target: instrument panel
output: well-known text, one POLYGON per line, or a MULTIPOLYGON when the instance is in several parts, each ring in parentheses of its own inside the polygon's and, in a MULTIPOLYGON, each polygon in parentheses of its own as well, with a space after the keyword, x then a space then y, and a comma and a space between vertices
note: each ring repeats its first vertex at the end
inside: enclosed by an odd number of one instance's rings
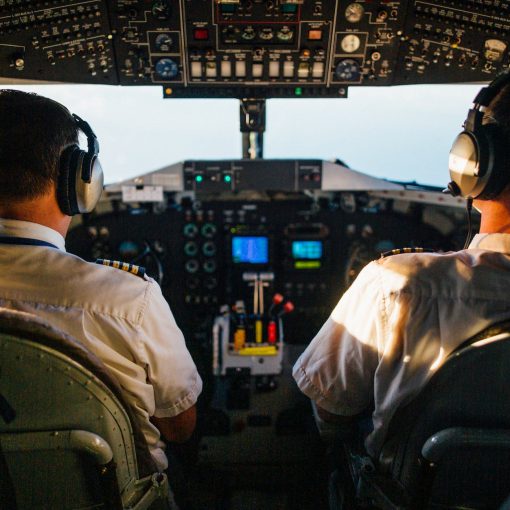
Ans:
POLYGON ((28 80, 123 85, 158 85, 163 87, 165 97, 345 97, 349 86, 381 86, 407 84, 488 81, 509 65, 510 4, 509 0, 412 0, 360 0, 351 2, 306 0, 0 0, 0 76, 5 80, 28 80))
MULTIPOLYGON (((187 197, 156 210, 147 204, 134 207, 116 206, 110 212, 90 217, 70 232, 67 239, 68 250, 88 260, 100 258, 115 259, 145 266, 148 274, 160 282, 163 292, 189 341, 199 340, 201 334, 208 336, 212 319, 219 313, 221 305, 232 305, 242 299, 247 305, 248 313, 252 314, 253 287, 247 283, 247 275, 257 274, 270 275, 263 291, 265 304, 269 304, 273 295, 278 292, 294 303, 294 312, 285 318, 285 343, 290 344, 307 344, 319 329, 343 293, 365 264, 392 249, 404 247, 424 247, 437 250, 449 250, 457 247, 448 234, 422 219, 426 206, 406 204, 404 210, 395 209, 393 200, 371 198, 365 193, 325 193, 315 198, 290 192, 245 195, 196 193, 193 198, 187 197)), ((451 226, 451 218, 446 223, 451 226)))

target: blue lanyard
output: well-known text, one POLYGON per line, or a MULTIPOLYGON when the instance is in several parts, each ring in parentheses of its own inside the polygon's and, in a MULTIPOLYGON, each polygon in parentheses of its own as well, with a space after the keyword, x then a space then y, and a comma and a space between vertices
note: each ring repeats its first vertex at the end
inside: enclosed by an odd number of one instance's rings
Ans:
POLYGON ((36 239, 17 237, 10 237, 0 236, 0 244, 15 245, 41 246, 54 248, 58 250, 58 247, 51 243, 44 241, 36 239))

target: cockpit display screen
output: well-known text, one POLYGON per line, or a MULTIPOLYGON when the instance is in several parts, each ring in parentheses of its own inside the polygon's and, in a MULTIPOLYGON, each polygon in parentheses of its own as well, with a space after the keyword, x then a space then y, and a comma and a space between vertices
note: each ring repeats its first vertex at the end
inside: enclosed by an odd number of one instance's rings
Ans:
POLYGON ((293 259, 298 260, 320 260, 323 255, 323 246, 322 241, 310 240, 299 240, 292 242, 292 255, 293 259))
POLYGON ((243 264, 267 264, 269 260, 269 242, 267 236, 232 236, 232 258, 234 263, 243 264))

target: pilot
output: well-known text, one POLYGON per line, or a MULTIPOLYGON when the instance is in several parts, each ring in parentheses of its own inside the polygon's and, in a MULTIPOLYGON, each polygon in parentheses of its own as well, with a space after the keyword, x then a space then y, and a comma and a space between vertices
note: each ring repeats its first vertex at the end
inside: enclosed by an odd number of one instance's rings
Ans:
POLYGON ((455 140, 450 153, 450 192, 465 197, 481 214, 480 233, 476 235, 465 250, 446 253, 402 253, 373 261, 364 268, 350 288, 346 291, 318 333, 294 365, 293 374, 300 390, 314 402, 319 424, 333 423, 344 430, 365 414, 371 417, 371 430, 366 437, 365 446, 372 458, 377 458, 383 444, 391 418, 399 407, 409 403, 448 357, 460 344, 490 325, 510 319, 510 131, 510 74, 504 74, 480 91, 464 125, 464 130, 455 140))
POLYGON ((89 125, 57 102, 37 95, 14 90, 0 90, 0 306, 34 314, 77 339, 102 360, 123 388, 126 399, 133 407, 157 468, 162 471, 167 468, 168 462, 160 436, 169 441, 183 442, 193 433, 196 420, 195 404, 202 388, 202 382, 186 346, 183 336, 157 283, 129 264, 123 266, 132 273, 117 268, 87 262, 65 251, 65 239, 73 214, 91 211, 98 201, 103 185, 102 172, 98 158, 99 144, 89 125), (87 136, 88 150, 81 150, 77 143, 80 130, 87 136))

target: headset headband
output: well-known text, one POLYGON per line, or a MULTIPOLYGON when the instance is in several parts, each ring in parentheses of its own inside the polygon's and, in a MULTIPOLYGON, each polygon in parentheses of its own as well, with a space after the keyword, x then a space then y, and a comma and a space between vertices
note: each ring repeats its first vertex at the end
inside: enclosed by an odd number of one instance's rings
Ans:
POLYGON ((90 184, 92 175, 92 163, 99 153, 99 143, 97 137, 88 123, 77 115, 73 113, 72 115, 78 128, 86 135, 87 139, 88 152, 87 153, 90 163, 91 164, 83 165, 82 172, 82 180, 90 184))
POLYGON ((468 115, 464 124, 464 129, 467 131, 474 131, 476 126, 478 126, 482 124, 484 113, 485 115, 485 110, 499 93, 503 87, 510 83, 510 72, 506 71, 497 77, 488 85, 480 90, 477 94, 473 102, 473 106, 469 111, 468 115))

